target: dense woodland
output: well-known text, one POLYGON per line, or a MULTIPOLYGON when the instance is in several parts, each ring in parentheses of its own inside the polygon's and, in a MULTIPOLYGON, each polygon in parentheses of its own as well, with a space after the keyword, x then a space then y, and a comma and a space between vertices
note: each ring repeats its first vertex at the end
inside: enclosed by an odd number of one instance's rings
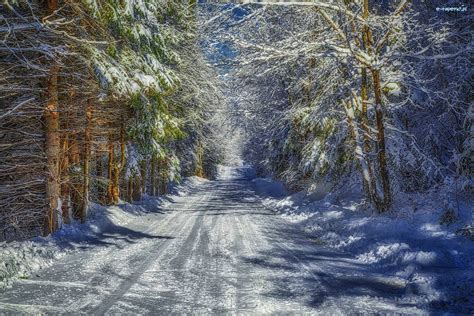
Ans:
POLYGON ((213 146, 212 109, 222 101, 211 69, 205 62, 197 44, 196 2, 148 0, 66 0, 24 1, 8 0, 1 3, 0 94, 1 121, 0 126, 0 239, 23 238, 51 233, 74 220, 86 221, 89 203, 116 204, 119 200, 136 201, 144 194, 157 195, 166 193, 168 183, 177 181, 187 175, 212 176, 222 153, 213 146))
POLYGON ((473 15, 463 2, 429 1, 346 1, 262 2, 265 6, 226 7, 233 14, 223 14, 220 6, 209 6, 206 29, 214 35, 207 42, 221 58, 220 62, 230 67, 229 92, 236 119, 243 128, 243 153, 246 160, 252 162, 261 173, 280 179, 294 190, 317 190, 319 186, 329 186, 330 190, 360 191, 364 193, 368 205, 381 212, 391 211, 399 193, 437 191, 446 194, 446 204, 451 204, 460 197, 472 194, 472 156, 473 152, 472 123, 473 114, 472 29, 473 15), (227 62, 229 51, 221 49, 223 44, 236 54, 231 63, 227 62), (455 7, 459 11, 442 11, 447 7, 455 7), (219 38, 219 44, 213 46, 214 38, 219 38))
POLYGON ((7 0, 0 5, 0 240, 46 235, 75 220, 86 221, 89 202, 105 204, 139 200, 144 194, 159 195, 166 193, 168 184, 190 175, 212 178, 218 165, 241 153, 245 162, 254 165, 259 173, 280 179, 293 190, 311 190, 324 183, 336 188, 347 186, 355 187, 366 196, 367 205, 381 212, 390 211, 399 192, 419 192, 439 188, 455 195, 472 194, 472 13, 436 11, 445 2, 344 0, 302 2, 289 6, 281 3, 199 4, 194 1, 131 0, 7 0))

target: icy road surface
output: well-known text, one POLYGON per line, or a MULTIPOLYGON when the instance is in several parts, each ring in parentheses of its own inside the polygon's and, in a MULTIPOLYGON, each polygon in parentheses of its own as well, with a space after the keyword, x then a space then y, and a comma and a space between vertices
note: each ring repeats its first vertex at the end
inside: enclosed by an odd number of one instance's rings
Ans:
POLYGON ((0 313, 34 313, 139 314, 158 314, 165 315, 181 313, 206 314, 248 314, 289 313, 332 314, 362 312, 424 313, 411 303, 404 284, 396 279, 373 273, 348 255, 325 248, 263 206, 254 192, 253 184, 245 174, 245 169, 229 169, 227 175, 218 180, 203 183, 194 192, 182 197, 177 197, 163 209, 140 217, 127 227, 106 232, 99 239, 89 241, 82 249, 61 258, 49 268, 28 279, 18 281, 10 289, 0 294, 0 313))

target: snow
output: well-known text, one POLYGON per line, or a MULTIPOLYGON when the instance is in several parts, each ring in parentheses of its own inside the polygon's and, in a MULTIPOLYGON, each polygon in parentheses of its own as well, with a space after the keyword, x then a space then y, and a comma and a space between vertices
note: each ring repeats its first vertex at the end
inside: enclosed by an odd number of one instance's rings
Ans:
POLYGON ((407 202, 398 204, 399 211, 383 215, 375 214, 367 210, 356 193, 334 191, 325 195, 301 192, 289 196, 280 183, 268 179, 255 178, 255 171, 244 165, 231 168, 220 166, 218 180, 210 181, 195 177, 187 178, 183 185, 173 187, 169 195, 159 198, 146 196, 141 202, 132 205, 123 203, 113 207, 92 206, 90 223, 83 225, 70 225, 53 236, 27 242, 4 244, 1 255, 18 268, 0 271, 9 273, 7 284, 15 278, 19 280, 3 293, 0 302, 0 311, 35 314, 51 313, 122 314, 168 314, 183 313, 224 314, 229 313, 274 314, 338 314, 371 313, 424 314, 432 312, 469 313, 473 311, 472 242, 454 232, 469 219, 470 209, 465 201, 460 201, 462 223, 453 223, 447 227, 438 223, 442 210, 435 211, 443 202, 443 196, 416 196, 417 211, 413 211, 413 196, 401 196, 407 202))
MULTIPOLYGON (((320 199, 314 199, 310 193, 302 192, 282 197, 263 194, 262 199, 267 208, 277 212, 286 220, 297 225, 312 236, 318 244, 352 254, 360 264, 369 265, 373 271, 381 272, 385 275, 400 278, 409 290, 417 294, 413 299, 420 304, 428 302, 436 302, 452 308, 460 302, 468 309, 474 307, 474 254, 472 240, 459 235, 460 228, 472 226, 472 201, 460 198, 455 222, 448 225, 440 223, 447 206, 442 193, 445 187, 438 190, 423 194, 401 194, 393 211, 387 214, 376 214, 369 210, 361 199, 360 195, 349 192, 333 192, 320 199)), ((271 187, 269 179, 265 179, 265 187, 271 187)))
POLYGON ((252 181, 255 185, 256 190, 257 194, 268 196, 277 197, 282 197, 287 195, 286 189, 282 183, 275 181, 273 181, 269 178, 257 178, 252 180, 252 181))
POLYGON ((5 243, 0 243, 0 290, 10 285, 17 279, 24 279, 49 266, 56 260, 82 247, 95 239, 99 239, 102 235, 115 228, 125 226, 140 217, 145 216, 149 213, 155 212, 164 207, 172 201, 173 196, 184 196, 190 192, 197 186, 207 180, 197 177, 189 177, 184 180, 182 184, 173 186, 169 195, 161 197, 146 196, 140 201, 133 204, 122 202, 117 205, 105 207, 92 202, 89 211, 89 219, 85 224, 75 223, 65 226, 59 231, 48 237, 38 237, 28 241, 5 243))

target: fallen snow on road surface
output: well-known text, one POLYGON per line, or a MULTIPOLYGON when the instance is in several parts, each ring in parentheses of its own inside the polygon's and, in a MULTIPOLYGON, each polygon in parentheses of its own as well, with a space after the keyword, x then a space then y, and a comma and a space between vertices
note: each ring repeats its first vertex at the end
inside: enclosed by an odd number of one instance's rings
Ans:
POLYGON ((31 240, 18 242, 0 243, 0 289, 7 287, 16 279, 26 279, 40 270, 51 265, 55 260, 88 244, 93 240, 99 239, 107 232, 126 225, 132 221, 151 212, 155 212, 169 203, 173 196, 183 196, 189 193, 198 185, 208 180, 196 177, 189 177, 184 180, 182 184, 173 186, 169 195, 161 197, 145 196, 141 201, 131 204, 122 202, 115 206, 105 207, 92 202, 89 211, 89 218, 86 224, 75 223, 70 225, 66 225, 52 236, 35 238, 31 240))
POLYGON ((360 263, 371 266, 373 270, 388 276, 397 277, 405 283, 406 292, 412 292, 415 303, 418 299, 420 305, 429 304, 431 308, 438 308, 469 313, 474 311, 474 242, 470 236, 462 236, 466 227, 472 227, 473 201, 465 198, 451 198, 447 195, 439 194, 442 190, 425 194, 401 194, 396 197, 398 202, 390 213, 381 215, 369 210, 359 195, 348 193, 331 193, 315 198, 313 194, 302 192, 284 196, 284 191, 279 183, 270 179, 254 179, 256 190, 261 194, 264 205, 271 210, 279 212, 283 218, 299 226, 313 237, 315 243, 353 254, 360 263))
POLYGON ((134 314, 168 315, 173 314, 285 314, 337 315, 354 314, 386 314, 473 313, 471 241, 455 234, 456 227, 469 218, 467 203, 461 202, 457 220, 447 227, 436 223, 436 199, 421 202, 422 197, 417 197, 417 211, 413 214, 404 209, 385 215, 376 215, 367 210, 356 195, 348 194, 299 193, 288 196, 283 186, 269 179, 254 179, 255 173, 249 168, 222 168, 219 178, 213 182, 191 177, 183 186, 175 188, 169 196, 159 199, 148 197, 133 205, 123 204, 116 207, 102 208, 96 205, 92 208, 91 221, 85 225, 72 225, 50 237, 27 242, 4 245, 3 254, 22 267, 6 273, 19 279, 0 295, 0 314, 134 314))

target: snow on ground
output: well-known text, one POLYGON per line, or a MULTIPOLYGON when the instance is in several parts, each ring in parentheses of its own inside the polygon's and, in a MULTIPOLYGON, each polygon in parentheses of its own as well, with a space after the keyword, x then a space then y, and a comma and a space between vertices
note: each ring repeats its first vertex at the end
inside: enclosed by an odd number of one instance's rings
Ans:
POLYGON ((208 180, 193 176, 185 179, 182 184, 172 186, 169 195, 160 197, 145 196, 141 201, 131 204, 122 202, 115 206, 105 207, 94 203, 90 205, 88 220, 85 224, 75 223, 65 226, 59 231, 48 237, 37 237, 31 240, 6 243, 0 243, 0 290, 10 285, 16 279, 23 279, 52 264, 56 258, 57 259, 76 250, 93 239, 99 238, 103 234, 114 227, 124 226, 141 216, 157 211, 160 207, 164 207, 169 203, 173 196, 183 196, 189 194, 196 186, 208 180))
POLYGON ((406 290, 417 297, 421 297, 433 307, 444 308, 451 306, 463 306, 466 311, 474 311, 474 242, 470 236, 462 236, 463 228, 472 227, 473 201, 468 198, 454 197, 439 193, 450 191, 442 188, 425 194, 399 194, 393 211, 388 214, 379 215, 369 210, 359 195, 345 192, 332 193, 322 196, 301 192, 285 196, 285 190, 279 182, 258 178, 253 180, 257 191, 262 197, 265 207, 280 213, 282 217, 295 224, 313 236, 315 243, 353 254, 361 264, 372 266, 375 271, 404 280, 406 290))
MULTIPOLYGON (((360 197, 350 194, 285 194, 283 186, 268 179, 251 179, 255 173, 247 167, 222 168, 218 181, 209 181, 193 178, 171 195, 159 200, 148 197, 133 205, 123 204, 118 207, 95 209, 88 225, 73 225, 45 240, 60 249, 56 252, 64 257, 56 260, 48 267, 16 282, 0 295, 0 313, 48 314, 184 314, 300 314, 323 315, 367 314, 409 314, 474 313, 472 289, 472 258, 470 241, 455 234, 457 222, 447 227, 436 224, 438 200, 417 197, 417 211, 413 215, 400 204, 397 211, 387 215, 374 215, 361 204, 360 197), (282 216, 269 210, 278 210, 282 216)), ((43 257, 35 253, 31 256, 34 260, 54 258, 54 254, 43 257)), ((14 245, 29 246, 26 242, 9 244, 4 249, 12 249, 14 245)), ((467 211, 469 204, 462 202, 459 209, 467 211)), ((12 250, 22 265, 21 252, 12 250)), ((461 212, 458 218, 469 218, 468 214, 461 212)))
POLYGON ((441 309, 426 308, 410 301, 411 296, 404 293, 404 286, 397 279, 375 272, 356 262, 352 255, 318 245, 311 240, 307 234, 263 206, 259 197, 255 195, 254 185, 247 176, 253 173, 247 168, 230 168, 221 174, 220 180, 202 183, 185 196, 173 196, 169 205, 147 215, 141 216, 124 227, 117 227, 83 245, 85 251, 78 251, 57 260, 49 267, 27 279, 19 280, 0 296, 0 314, 73 314, 78 313, 98 315, 129 314, 167 315, 172 314, 252 314, 263 315, 276 314, 333 315, 382 313, 423 314, 441 309))

